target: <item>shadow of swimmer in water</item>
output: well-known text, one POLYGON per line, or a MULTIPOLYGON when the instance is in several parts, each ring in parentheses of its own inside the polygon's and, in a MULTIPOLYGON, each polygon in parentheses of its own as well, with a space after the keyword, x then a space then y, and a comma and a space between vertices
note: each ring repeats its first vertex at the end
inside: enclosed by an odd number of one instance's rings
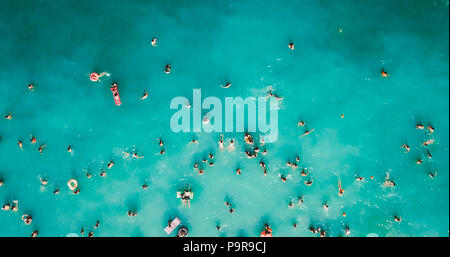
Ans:
POLYGON ((247 127, 245 132, 259 132, 263 134, 264 142, 268 143, 272 143, 276 141, 278 137, 278 102, 280 99, 272 97, 248 97, 244 99, 241 97, 225 97, 225 116, 223 121, 222 103, 221 99, 214 97, 207 97, 202 102, 201 95, 201 89, 193 89, 193 105, 191 106, 188 99, 180 96, 173 98, 170 104, 170 109, 180 109, 172 115, 170 122, 170 127, 173 132, 218 132, 244 132, 245 122, 245 109, 247 109, 247 127), (269 121, 267 121, 267 102, 269 102, 269 121), (203 115, 202 110, 211 110, 203 115), (191 107, 192 109, 192 129, 191 126, 191 107), (234 114, 236 117, 236 124, 234 121, 234 114), (221 126, 224 122, 225 126, 221 126))

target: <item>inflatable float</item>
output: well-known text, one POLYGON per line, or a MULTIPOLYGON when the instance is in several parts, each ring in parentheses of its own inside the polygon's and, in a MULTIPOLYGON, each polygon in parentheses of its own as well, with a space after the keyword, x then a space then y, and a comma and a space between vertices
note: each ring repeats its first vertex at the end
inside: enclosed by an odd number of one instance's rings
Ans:
POLYGON ((121 102, 118 90, 118 85, 117 83, 113 83, 110 88, 113 94, 114 100, 116 105, 119 106, 121 105, 121 102))

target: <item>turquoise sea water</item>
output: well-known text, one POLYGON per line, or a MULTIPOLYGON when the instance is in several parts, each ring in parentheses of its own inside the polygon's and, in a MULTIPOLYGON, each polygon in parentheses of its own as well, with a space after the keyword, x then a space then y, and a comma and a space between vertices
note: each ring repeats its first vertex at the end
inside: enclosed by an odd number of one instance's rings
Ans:
POLYGON ((12 112, 13 120, 0 119, 0 177, 5 183, 0 189, 0 204, 19 200, 19 213, 0 211, 0 236, 29 236, 33 230, 39 230, 39 236, 65 236, 70 233, 78 233, 82 227, 98 236, 167 236, 163 230, 170 218, 179 217, 189 229, 191 236, 258 236, 265 222, 271 224, 275 236, 316 236, 308 230, 309 225, 322 226, 329 236, 342 236, 346 225, 350 227, 352 236, 365 236, 370 233, 386 236, 449 236, 449 229, 449 55, 449 18, 448 1, 409 1, 405 0, 349 1, 260 1, 252 0, 230 1, 49 1, 1 0, 0 6, 0 111, 2 115, 12 112), (192 99, 192 89, 201 88, 203 96, 265 96, 270 84, 283 99, 280 103, 278 142, 266 145, 269 153, 261 158, 267 163, 268 175, 264 177, 256 159, 247 159, 243 153, 245 146, 242 133, 225 133, 225 139, 237 138, 235 152, 220 151, 217 143, 220 133, 172 133, 169 126, 170 117, 174 111, 169 109, 170 100, 177 95, 192 99), (199 177, 191 166, 210 152, 215 153, 215 164, 199 177), (175 192, 189 185, 196 194, 189 208, 183 207, 175 192), (299 165, 312 170, 306 178, 284 164, 298 155, 302 158, 299 165), (113 81, 118 82, 123 106, 115 107, 109 85, 113 81), (107 71, 112 75, 98 84, 91 82, 87 73, 107 71), (65 185, 70 178, 77 178, 80 188, 80 195, 73 195, 65 185), (299 138, 303 130, 295 125, 303 118, 308 128, 316 129, 310 135, 299 138), (418 123, 434 125, 435 132, 431 135, 414 127, 418 123), (135 151, 146 157, 142 159, 124 158, 122 151, 135 151), (387 172, 395 182, 394 189, 381 186, 387 172), (103 177, 98 176, 109 160, 114 160, 115 166, 103 177), (303 207, 288 208, 288 203, 303 195, 303 207), (32 224, 26 227, 20 218, 24 212, 33 216, 32 224), (237 211, 231 215, 227 212, 224 200, 229 200, 237 211), (159 155, 158 137, 164 140, 165 155, 159 155), (342 181, 345 195, 338 197, 338 180, 342 181), (138 210, 138 217, 127 217, 127 211, 131 208, 138 210), (436 142, 425 149, 420 143, 430 138, 436 142), (173 73, 164 75, 163 68, 170 62, 173 73), (36 149, 41 143, 48 146, 41 156, 36 149), (406 155, 400 145, 408 143, 412 150, 406 155), (149 43, 153 37, 158 37, 158 47, 152 47, 149 43), (379 71, 384 67, 391 77, 382 78, 379 71), (147 89, 150 95, 144 102, 138 99, 147 89), (46 187, 40 186, 39 177, 49 179, 46 187), (233 86, 224 90, 220 85, 230 80, 233 86), (198 138, 199 145, 186 145, 194 137, 198 138), (31 133, 39 141, 33 146, 29 141, 31 133), (315 182, 309 187, 302 182, 310 178, 315 182), (36 86, 34 93, 26 88, 31 82, 36 86), (330 206, 327 212, 321 207, 326 200, 330 206), (394 214, 402 217, 401 223, 394 222, 394 214), (285 184, 279 179, 282 174, 289 177, 285 184), (291 51, 286 44, 295 42, 295 50, 291 51), (66 152, 67 145, 73 145, 73 154, 66 152), (234 172, 238 166, 244 172, 239 176, 234 172), (438 173, 433 180, 427 174, 434 171, 438 173), (17 145, 17 140, 23 140, 23 151, 17 145), (424 158, 421 166, 415 163, 418 157, 424 158), (148 191, 141 188, 142 183, 149 183, 148 191), (101 225, 96 229, 91 228, 98 219, 101 225), (85 176, 86 170, 94 175, 89 179, 85 176), (427 148, 432 155, 432 160, 426 157, 427 148), (355 181, 356 176, 365 177, 364 181, 355 181), (215 230, 217 223, 222 225, 222 231, 215 230), (51 193, 60 187, 60 195, 51 193))

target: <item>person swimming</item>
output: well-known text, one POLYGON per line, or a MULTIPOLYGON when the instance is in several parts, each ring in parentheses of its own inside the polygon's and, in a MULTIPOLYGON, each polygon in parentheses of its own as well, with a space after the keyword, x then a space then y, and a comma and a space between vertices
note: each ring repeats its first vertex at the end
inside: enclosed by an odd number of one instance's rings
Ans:
POLYGON ((4 184, 4 182, 1 178, 0 180, 0 186, 1 188, 4 184))
POLYGON ((293 42, 292 42, 288 44, 288 48, 292 50, 292 52, 295 48, 295 46, 293 42))
POLYGON ((312 178, 308 181, 304 181, 304 184, 307 186, 311 186, 313 183, 313 179, 312 178))
POLYGON ((6 118, 4 119, 11 120, 12 120, 12 113, 10 112, 8 113, 4 116, 6 118))
POLYGON ((128 210, 127 214, 129 217, 133 217, 137 216, 138 212, 134 210, 128 210))
POLYGON ((228 88, 233 84, 229 82, 228 82, 224 85, 226 86, 221 85, 222 88, 228 88))
POLYGON ((422 143, 423 146, 427 146, 432 144, 436 141, 434 139, 430 139, 425 141, 422 143))
POLYGON ((304 204, 303 197, 304 196, 299 196, 298 199, 298 206, 301 207, 302 207, 303 202, 304 204))
POLYGON ((315 130, 313 129, 315 128, 309 130, 305 130, 305 132, 301 135, 299 136, 302 137, 308 135, 315 130))
POLYGON ((389 179, 389 174, 388 172, 385 178, 385 182, 384 180, 383 184, 386 188, 387 187, 393 187, 395 186, 395 182, 394 181, 389 179))
POLYGON ((67 149, 67 150, 70 154, 72 151, 72 147, 69 145, 67 149))
POLYGON ((394 218, 395 221, 397 222, 401 222, 402 220, 403 219, 399 216, 395 215, 394 218))
POLYGON ((224 149, 224 136, 221 134, 218 142, 219 146, 220 151, 221 150, 224 149))
POLYGON ((5 204, 2 206, 2 210, 7 211, 9 211, 11 206, 9 205, 11 204, 5 204))
POLYGON ((322 206, 325 211, 328 211, 329 207, 328 202, 325 202, 322 206))
POLYGON ((404 144, 400 147, 406 150, 405 151, 407 154, 410 150, 410 147, 406 144, 404 144))
POLYGON ((102 170, 99 175, 101 176, 99 177, 106 177, 107 174, 105 170, 102 170))
POLYGON ((157 138, 159 139, 155 139, 158 141, 158 144, 161 148, 164 144, 162 138, 157 138))
POLYGON ((198 140, 194 138, 195 139, 193 139, 187 144, 197 144, 200 142, 198 140))
POLYGON ((427 152, 427 156, 430 160, 432 157, 432 156, 430 152, 428 150, 427 152))
POLYGON ((23 145, 21 140, 18 140, 18 143, 17 143, 20 149, 23 150, 23 145))
POLYGON ((384 77, 389 77, 389 75, 384 69, 383 67, 381 70, 381 76, 384 77))
POLYGON ((26 214, 24 214, 24 216, 23 214, 21 218, 22 220, 23 222, 24 220, 25 225, 30 225, 32 221, 32 217, 30 215, 26 214))
POLYGON ((234 147, 235 142, 234 138, 233 138, 229 140, 228 152, 229 150, 230 152, 235 150, 235 145, 234 147))
POLYGON ((35 86, 33 84, 29 84, 28 87, 28 88, 30 91, 34 91, 35 86))
POLYGON ((48 183, 48 181, 47 180, 42 178, 43 177, 39 177, 40 181, 42 186, 46 186, 48 183))
POLYGON ((41 155, 43 151, 47 146, 48 145, 46 145, 43 145, 39 146, 38 150, 41 155))
POLYGON ((153 46, 157 46, 157 39, 155 36, 151 41, 151 45, 153 46))
POLYGON ((37 141, 36 137, 35 137, 32 135, 31 134, 31 139, 30 140, 31 144, 35 144, 37 141))
POLYGON ((433 179, 437 174, 437 172, 432 173, 430 172, 428 173, 429 177, 433 179))
POLYGON ((112 160, 108 162, 107 167, 109 169, 110 169, 115 165, 114 160, 113 162, 112 160))
POLYGON ((246 133, 244 135, 244 139, 247 144, 252 145, 254 144, 254 142, 253 138, 250 134, 246 133))
POLYGON ((305 126, 305 122, 302 120, 298 122, 297 125, 299 128, 300 126, 303 127, 305 126))
POLYGON ((418 160, 417 158, 416 164, 420 165, 421 163, 422 165, 423 160, 419 158, 418 160))
POLYGON ((236 170, 236 174, 239 175, 241 175, 242 171, 240 168, 237 168, 236 170))
POLYGON ((362 181, 365 179, 362 177, 358 176, 354 179, 357 181, 362 181))
POLYGON ((170 74, 171 72, 171 65, 169 64, 168 63, 165 67, 164 71, 166 74, 170 74))
POLYGON ((342 196, 344 192, 344 188, 343 190, 341 182, 342 181, 338 180, 338 196, 342 196))
POLYGON ((287 180, 287 178, 283 175, 281 175, 280 178, 282 182, 286 182, 287 180))
POLYGON ((53 192, 53 194, 59 194, 60 192, 60 191, 57 187, 53 192))
POLYGON ((261 163, 259 163, 263 170, 264 176, 268 175, 267 174, 266 164, 262 161, 259 162, 261 163))
POLYGON ((34 230, 31 235, 31 237, 37 237, 39 233, 38 230, 34 230))
POLYGON ((134 152, 132 155, 133 159, 134 158, 140 159, 145 157, 143 156, 144 155, 140 156, 136 153, 138 152, 134 152))
POLYGON ((140 100, 144 100, 148 98, 148 94, 147 90, 144 90, 143 94, 140 98, 140 100))
POLYGON ((309 174, 309 170, 306 168, 302 168, 301 171, 301 176, 307 176, 309 174))
POLYGON ((431 135, 434 131, 434 127, 430 125, 429 126, 428 124, 427 129, 431 135))
POLYGON ((421 124, 420 123, 416 124, 415 128, 416 126, 416 130, 417 129, 423 130, 424 128, 425 127, 421 124))
POLYGON ((142 187, 145 191, 146 190, 148 189, 148 185, 147 184, 143 184, 142 187))

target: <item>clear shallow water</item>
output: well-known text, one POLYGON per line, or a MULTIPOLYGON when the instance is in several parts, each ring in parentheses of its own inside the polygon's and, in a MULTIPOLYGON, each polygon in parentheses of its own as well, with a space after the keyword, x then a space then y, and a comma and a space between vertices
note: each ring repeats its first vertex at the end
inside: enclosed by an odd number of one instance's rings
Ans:
POLYGON ((449 218, 448 21, 448 1, 276 1, 206 1, 95 1, 57 1, 0 1, 0 112, 13 111, 13 120, 0 119, 0 178, 6 182, 0 189, 0 202, 19 200, 19 213, 0 212, 0 236, 28 236, 36 228, 42 236, 65 236, 84 227, 89 231, 98 219, 102 224, 95 231, 95 236, 167 236, 163 230, 169 218, 177 216, 189 227, 192 236, 258 236, 264 223, 269 221, 276 236, 312 236, 307 228, 311 224, 326 227, 330 236, 341 236, 345 225, 351 228, 353 236, 365 236, 370 233, 386 236, 448 236, 449 218), (202 88, 202 96, 263 96, 271 84, 283 98, 279 112, 279 137, 277 142, 267 146, 269 153, 263 157, 268 166, 268 176, 264 177, 256 159, 245 159, 242 134, 226 133, 226 138, 237 137, 236 152, 218 150, 218 133, 176 134, 169 130, 170 100, 176 96, 192 97, 192 88, 202 88), (429 161, 421 143, 430 136, 413 128, 417 122, 433 124, 436 143, 428 148, 434 157, 429 161), (283 164, 301 155, 301 166, 312 168, 313 186, 304 186, 305 178, 283 164), (192 163, 206 156, 209 151, 216 154, 216 165, 199 177, 192 169, 192 163), (176 191, 189 184, 195 193, 191 208, 184 208, 176 197, 176 191), (108 87, 111 80, 118 81, 123 105, 116 108, 108 87), (90 82, 86 73, 108 71, 113 75, 99 85, 90 82), (49 146, 42 155, 29 143, 30 133, 49 146), (296 125, 301 117, 316 131, 300 139, 301 130, 296 125), (73 195, 65 185, 70 178, 79 179, 81 194, 73 195), (136 150, 146 158, 140 160, 123 158, 122 151, 136 150), (304 207, 289 209, 288 202, 303 194, 304 207), (116 163, 104 179, 98 175, 110 159, 116 163), (381 186, 387 171, 396 184, 394 189, 381 186), (32 225, 26 227, 20 219, 22 212, 33 215, 32 225), (223 202, 228 198, 236 208, 235 214, 229 214, 223 202), (159 156, 158 136, 164 138, 166 154, 159 156), (140 214, 132 219, 125 214, 129 208, 136 208, 140 214), (392 75, 385 80, 378 75, 382 66, 392 75), (342 197, 337 196, 338 178, 346 190, 342 197), (162 71, 167 62, 172 64, 172 74, 166 75, 162 71), (234 84, 226 91, 218 86, 228 80, 234 84), (39 175, 50 180, 46 188, 40 186, 39 175), (408 155, 399 147, 406 142, 412 147, 408 155), (144 101, 138 100, 145 88, 151 96, 144 101), (158 36, 158 47, 150 47, 149 40, 158 36), (295 41, 296 51, 290 51, 286 45, 291 41, 295 41), (324 201, 329 201, 329 211, 325 213, 321 207, 324 201), (200 145, 186 145, 195 135, 200 145), (26 86, 30 83, 36 84, 36 90, 30 93, 26 86), (70 143, 74 147, 73 155, 64 151, 70 143), (427 174, 435 169, 439 172, 433 180, 427 174), (280 174, 289 175, 287 183, 281 183, 280 174), (419 155, 425 159, 422 165, 414 164, 419 155), (235 175, 236 166, 243 168, 242 176, 235 175), (393 222, 394 214, 402 217, 402 223, 393 222), (355 181, 356 175, 366 177, 363 183, 355 181), (23 152, 17 145, 18 138, 24 142, 23 152), (51 193, 57 186, 62 190, 58 196, 51 193), (145 181, 151 187, 146 191, 140 187, 145 181), (90 180, 85 177, 86 169, 94 175, 90 180), (222 224, 223 230, 219 233, 214 226, 222 224), (291 227, 294 222, 299 223, 296 231, 291 227))

